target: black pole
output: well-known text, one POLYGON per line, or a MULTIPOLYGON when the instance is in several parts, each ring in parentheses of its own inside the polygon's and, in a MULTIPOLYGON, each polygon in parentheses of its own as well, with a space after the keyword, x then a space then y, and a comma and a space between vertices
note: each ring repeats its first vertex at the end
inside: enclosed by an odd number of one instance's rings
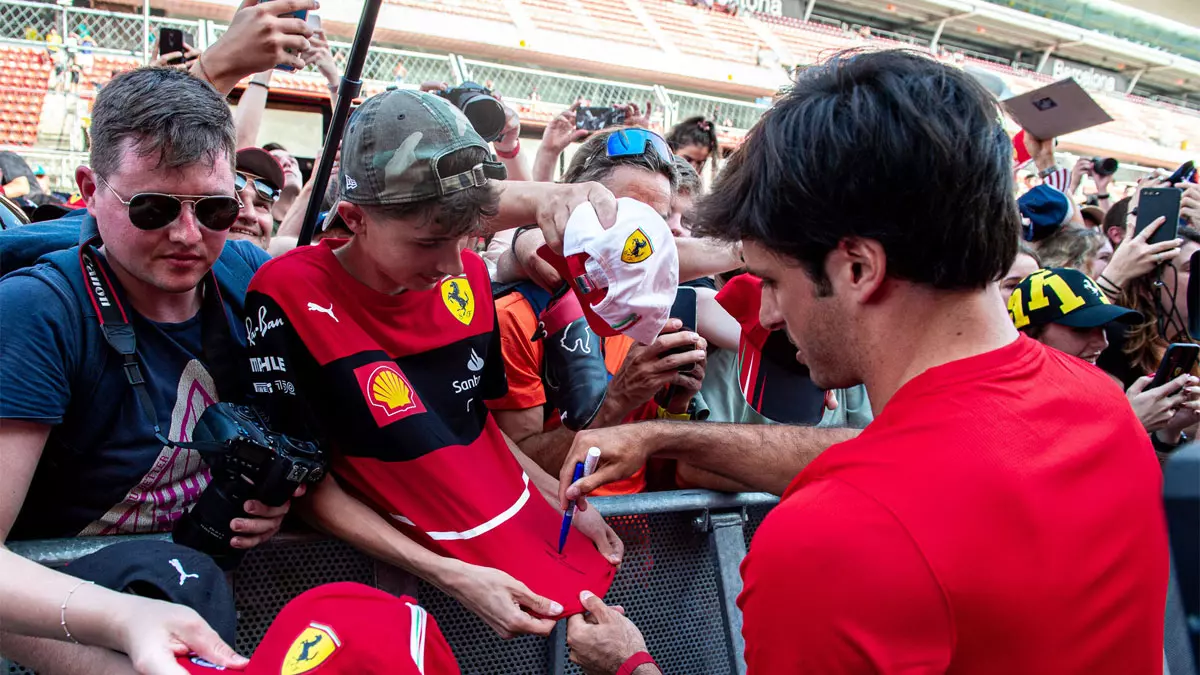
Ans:
POLYGON ((362 84, 361 74, 370 45, 382 0, 364 0, 364 5, 350 53, 338 90, 338 94, 329 128, 327 132, 319 166, 315 167, 312 192, 298 239, 298 246, 305 246, 311 243, 337 149, 341 142, 352 102, 360 93, 362 84))

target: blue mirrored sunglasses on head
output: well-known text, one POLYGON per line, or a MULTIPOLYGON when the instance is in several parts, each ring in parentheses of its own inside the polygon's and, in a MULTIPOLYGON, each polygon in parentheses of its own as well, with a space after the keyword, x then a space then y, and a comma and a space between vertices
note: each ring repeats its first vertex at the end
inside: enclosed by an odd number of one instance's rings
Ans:
POLYGON ((636 128, 618 130, 609 136, 607 142, 607 155, 611 157, 634 156, 642 155, 652 150, 668 163, 672 161, 672 153, 666 141, 658 134, 648 130, 636 128))

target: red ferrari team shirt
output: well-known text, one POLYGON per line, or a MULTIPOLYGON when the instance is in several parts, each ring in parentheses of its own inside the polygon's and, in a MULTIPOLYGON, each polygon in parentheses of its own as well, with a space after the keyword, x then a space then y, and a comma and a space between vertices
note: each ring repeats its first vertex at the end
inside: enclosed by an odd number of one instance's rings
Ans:
POLYGON ((987 674, 1079 673, 1125 675, 1161 672, 1168 551, 1161 497, 1161 474, 1148 438, 1119 388, 1099 369, 1024 337, 1001 349, 930 369, 904 385, 860 437, 828 449, 801 472, 757 532, 743 567, 744 591, 738 602, 743 611, 747 662, 750 673, 958 673, 987 674))
POLYGON ((247 329, 253 387, 277 431, 321 439, 333 452, 332 471, 343 486, 399 529, 431 550, 469 563, 500 569, 566 608, 568 614, 581 611, 578 595, 584 588, 601 595, 608 589, 615 571, 587 538, 573 530, 561 556, 556 549, 563 515, 544 498, 516 460, 483 401, 503 396, 507 390, 489 278, 482 260, 472 252, 463 251, 464 276, 446 278, 435 289, 387 295, 368 288, 349 275, 333 255, 341 240, 301 249, 263 265, 250 284, 247 300, 247 329))

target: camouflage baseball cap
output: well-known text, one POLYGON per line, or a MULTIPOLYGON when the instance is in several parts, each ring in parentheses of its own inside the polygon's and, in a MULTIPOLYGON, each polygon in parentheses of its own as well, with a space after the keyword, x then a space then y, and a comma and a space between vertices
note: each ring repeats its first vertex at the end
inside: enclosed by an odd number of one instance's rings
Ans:
POLYGON ((486 185, 489 180, 503 180, 507 174, 503 165, 493 161, 484 162, 463 173, 441 177, 437 171, 438 160, 464 148, 475 146, 490 151, 489 147, 459 109, 443 98, 427 93, 409 90, 392 90, 370 97, 351 116, 342 145, 339 185, 342 200, 361 205, 390 205, 412 203, 440 197, 472 187, 486 185))

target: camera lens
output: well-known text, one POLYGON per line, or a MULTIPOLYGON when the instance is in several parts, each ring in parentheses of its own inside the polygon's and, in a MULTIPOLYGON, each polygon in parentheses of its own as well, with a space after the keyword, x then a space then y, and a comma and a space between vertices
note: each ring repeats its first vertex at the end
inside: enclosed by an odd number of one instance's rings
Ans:
POLYGON ((461 109, 476 131, 485 141, 490 142, 498 139, 505 125, 505 112, 503 106, 494 98, 481 94, 465 97, 461 104, 461 109))
POLYGON ((1092 159, 1093 170, 1097 175, 1104 176, 1109 176, 1116 172, 1119 166, 1118 160, 1114 158, 1103 158, 1097 157, 1092 159))

